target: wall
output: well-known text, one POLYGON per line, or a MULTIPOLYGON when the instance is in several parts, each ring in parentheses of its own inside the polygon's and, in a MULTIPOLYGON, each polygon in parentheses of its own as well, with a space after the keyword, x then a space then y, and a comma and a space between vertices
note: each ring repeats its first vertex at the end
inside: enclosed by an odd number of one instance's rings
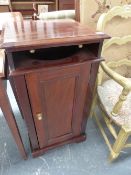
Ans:
POLYGON ((117 5, 120 5, 131 4, 131 0, 80 0, 80 18, 82 23, 87 24, 91 27, 95 29, 96 29, 96 24, 99 17, 101 13, 107 12, 109 9, 117 5))

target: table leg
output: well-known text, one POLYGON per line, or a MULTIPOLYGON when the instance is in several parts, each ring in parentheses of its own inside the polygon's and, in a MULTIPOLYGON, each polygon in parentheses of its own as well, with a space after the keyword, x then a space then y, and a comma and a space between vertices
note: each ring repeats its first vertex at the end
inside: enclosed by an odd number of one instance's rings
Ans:
POLYGON ((0 106, 4 116, 11 131, 15 141, 21 154, 24 159, 27 159, 27 156, 25 150, 20 134, 15 118, 12 110, 11 107, 6 91, 3 85, 2 79, 0 79, 0 106))

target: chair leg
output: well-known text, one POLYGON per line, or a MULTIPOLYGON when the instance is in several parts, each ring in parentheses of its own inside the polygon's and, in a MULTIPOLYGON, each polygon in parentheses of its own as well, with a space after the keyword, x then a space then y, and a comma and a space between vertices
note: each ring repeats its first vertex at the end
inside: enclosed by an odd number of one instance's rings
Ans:
POLYGON ((120 152, 124 146, 130 134, 130 133, 127 128, 123 128, 125 127, 121 128, 121 129, 115 142, 112 148, 112 151, 110 155, 109 156, 109 161, 113 161, 114 160, 119 156, 120 152))
POLYGON ((2 80, 0 78, 0 106, 4 116, 11 131, 15 141, 21 154, 24 159, 27 159, 27 157, 23 143, 21 138, 17 124, 11 108, 11 106, 9 102, 7 94, 5 89, 4 89, 2 80))
POLYGON ((89 115, 92 119, 94 111, 96 106, 97 100, 97 95, 94 95, 94 96, 91 108, 90 115, 89 115))

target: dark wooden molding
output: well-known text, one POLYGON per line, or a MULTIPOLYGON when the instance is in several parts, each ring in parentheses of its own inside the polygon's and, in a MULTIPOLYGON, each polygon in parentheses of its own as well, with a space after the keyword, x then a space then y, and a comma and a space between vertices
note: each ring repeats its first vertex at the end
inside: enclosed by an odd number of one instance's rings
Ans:
POLYGON ((76 17, 76 21, 80 22, 80 0, 75 0, 75 9, 76 17))

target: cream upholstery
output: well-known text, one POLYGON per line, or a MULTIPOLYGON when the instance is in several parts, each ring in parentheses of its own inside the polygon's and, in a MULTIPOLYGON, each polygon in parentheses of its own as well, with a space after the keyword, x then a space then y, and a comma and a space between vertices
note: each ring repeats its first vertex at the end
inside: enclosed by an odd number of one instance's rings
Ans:
MULTIPOLYGON (((130 127, 131 127, 131 91, 127 97, 127 99, 124 103, 118 115, 117 116, 113 116, 111 113, 113 109, 114 106, 118 100, 123 88, 118 83, 113 80, 106 80, 102 85, 97 87, 98 94, 100 99, 103 106, 105 106, 105 109, 108 114, 108 116, 118 124, 122 126, 123 125, 130 127)), ((131 81, 131 77, 129 80, 131 81)))
MULTIPOLYGON (((106 63, 110 62, 111 61, 116 61, 116 62, 120 60, 125 59, 131 60, 131 39, 128 43, 126 40, 126 37, 118 37, 116 38, 116 37, 114 38, 109 40, 104 43, 102 51, 102 57, 105 58, 106 63), (115 38, 116 42, 115 44, 114 40, 115 38), (111 43, 114 42, 113 44, 111 43)), ((115 71, 126 77, 130 78, 131 76, 131 72, 130 68, 126 67, 128 66, 122 65, 124 66, 114 68, 115 71)))
MULTIPOLYGON (((122 38, 123 38, 123 42, 125 40, 124 37, 124 36, 131 35, 131 5, 127 5, 123 6, 117 6, 113 8, 109 11, 108 12, 101 15, 97 24, 97 31, 103 31, 103 32, 108 34, 112 37, 118 37, 118 40, 122 38)), ((117 61, 121 59, 126 59, 124 58, 131 60, 131 52, 130 50, 131 46, 131 42, 129 42, 125 44, 121 43, 122 44, 115 43, 113 44, 109 41, 105 41, 102 51, 102 57, 106 58, 106 62, 114 60, 117 61), (107 46, 108 44, 108 48, 107 46), (106 49, 105 47, 106 45, 106 49)), ((127 68, 123 67, 117 69, 120 74, 125 76, 127 77, 131 77, 131 70, 127 68)))
POLYGON ((126 5, 122 6, 116 6, 114 7, 106 13, 104 13, 100 16, 99 21, 97 24, 97 28, 98 32, 99 30, 109 34, 110 36, 115 37, 120 37, 128 35, 130 35, 130 31, 131 27, 130 23, 131 21, 131 5, 126 5))
POLYGON ((40 16, 39 14, 38 18, 43 20, 56 19, 63 19, 68 18, 75 19, 75 10, 62 10, 60 11, 56 11, 50 12, 40 13, 40 16))

